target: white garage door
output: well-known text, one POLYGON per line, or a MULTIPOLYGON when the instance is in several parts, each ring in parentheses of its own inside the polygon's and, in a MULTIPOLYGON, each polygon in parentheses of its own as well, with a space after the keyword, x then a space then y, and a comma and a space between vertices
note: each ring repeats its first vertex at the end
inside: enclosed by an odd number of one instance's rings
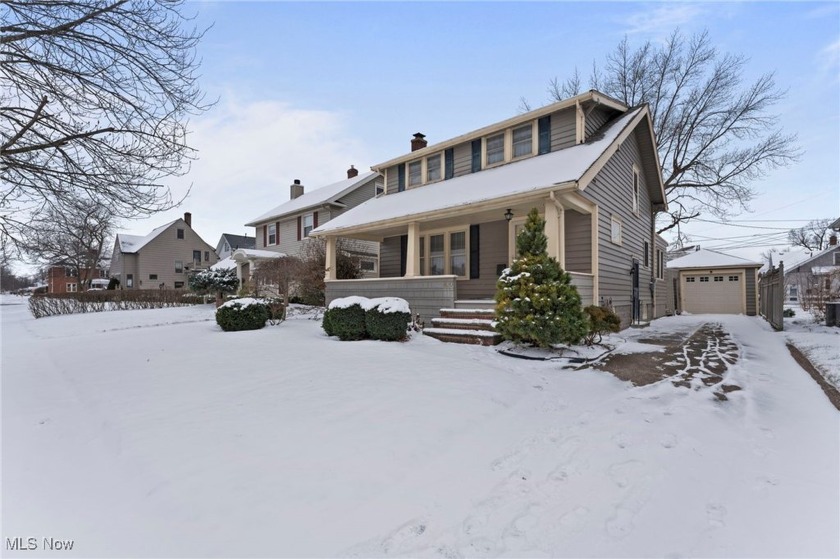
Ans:
POLYGON ((690 313, 696 313, 737 314, 745 312, 744 297, 744 274, 740 272, 731 272, 722 274, 697 274, 687 273, 682 276, 682 294, 683 310, 690 313))

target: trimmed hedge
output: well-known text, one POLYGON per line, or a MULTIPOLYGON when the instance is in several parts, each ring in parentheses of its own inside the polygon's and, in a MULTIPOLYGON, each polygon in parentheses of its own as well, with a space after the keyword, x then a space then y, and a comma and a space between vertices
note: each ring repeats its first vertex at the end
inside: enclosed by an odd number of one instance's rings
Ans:
POLYGON ((365 311, 360 304, 354 304, 343 308, 337 307, 328 309, 325 315, 322 325, 326 333, 331 336, 336 336, 343 341, 351 341, 364 339, 367 333, 365 323, 365 311))
POLYGON ((400 312, 382 312, 378 305, 365 312, 365 325, 368 336, 373 339, 387 341, 399 341, 404 340, 407 336, 407 329, 408 325, 411 321, 411 317, 410 313, 400 312))
POLYGON ((134 310, 173 307, 204 304, 203 297, 183 290, 155 290, 99 290, 75 293, 53 294, 36 294, 29 298, 29 308, 35 318, 59 315, 100 312, 118 310, 134 310))
POLYGON ((323 329, 328 336, 337 336, 343 341, 359 340, 367 338, 385 341, 397 341, 404 340, 407 336, 408 325, 411 321, 411 313, 407 312, 408 306, 404 300, 395 298, 368 299, 363 297, 353 297, 334 301, 324 314, 322 324, 323 329))
POLYGON ((229 301, 218 308, 216 312, 216 323, 225 331, 231 331, 254 330, 263 328, 270 315, 268 305, 264 302, 254 299, 243 299, 229 301))

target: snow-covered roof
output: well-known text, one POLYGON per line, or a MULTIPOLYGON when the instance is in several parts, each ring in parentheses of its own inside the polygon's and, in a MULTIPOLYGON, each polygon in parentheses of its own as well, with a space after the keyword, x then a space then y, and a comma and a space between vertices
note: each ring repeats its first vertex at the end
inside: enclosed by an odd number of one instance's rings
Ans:
POLYGON ((644 108, 637 108, 622 116, 599 137, 590 142, 472 174, 458 177, 391 195, 387 195, 372 199, 340 215, 315 229, 313 233, 322 234, 394 219, 418 216, 452 208, 465 207, 496 199, 525 194, 537 194, 580 179, 644 108))
POLYGON ((667 262, 666 267, 670 269, 695 268, 713 268, 736 267, 761 267, 761 263, 750 261, 746 259, 711 250, 707 249, 701 249, 699 250, 667 262))
POLYGON ((778 255, 778 259, 784 262, 784 267, 786 273, 811 262, 833 251, 838 249, 838 245, 831 245, 826 248, 818 252, 810 251, 803 249, 793 249, 799 252, 793 252, 782 255, 778 255))
POLYGON ((347 193, 376 175, 377 173, 370 171, 365 173, 361 173, 357 176, 315 189, 276 207, 245 224, 247 226, 255 226, 262 222, 275 219, 328 203, 341 205, 338 200, 347 193))
POLYGON ((236 262, 230 256, 220 261, 210 267, 213 270, 221 270, 225 269, 236 268, 236 262))
POLYGON ((819 275, 828 275, 833 274, 840 271, 840 266, 831 265, 829 266, 816 266, 811 269, 812 273, 819 275))
POLYGON ((282 253, 271 251, 255 249, 237 249, 230 257, 235 261, 243 259, 247 260, 248 259, 282 258, 288 256, 284 253, 282 253))
POLYGON ((121 253, 136 253, 178 220, 175 220, 152 230, 148 235, 144 236, 131 235, 122 233, 118 233, 117 236, 119 243, 121 253))

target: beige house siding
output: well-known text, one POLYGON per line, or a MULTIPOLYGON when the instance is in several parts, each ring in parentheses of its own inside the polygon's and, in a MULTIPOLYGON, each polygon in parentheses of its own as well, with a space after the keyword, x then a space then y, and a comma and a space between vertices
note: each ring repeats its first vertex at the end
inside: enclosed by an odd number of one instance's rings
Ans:
POLYGON ((591 226, 591 214, 582 214, 573 210, 566 210, 564 214, 564 230, 566 243, 565 250, 565 269, 571 272, 592 273, 591 226))
POLYGON ((479 275, 478 279, 458 280, 458 298, 465 299, 492 299, 495 293, 498 277, 497 270, 500 265, 507 267, 508 263, 508 223, 503 220, 479 224, 479 275))

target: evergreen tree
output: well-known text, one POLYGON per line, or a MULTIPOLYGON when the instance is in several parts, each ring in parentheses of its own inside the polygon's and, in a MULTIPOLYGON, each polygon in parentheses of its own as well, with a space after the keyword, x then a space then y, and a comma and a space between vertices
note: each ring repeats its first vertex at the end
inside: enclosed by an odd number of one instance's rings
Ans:
POLYGON ((239 282, 235 268, 228 268, 224 269, 207 269, 198 271, 192 274, 189 278, 189 286, 191 290, 201 293, 215 293, 217 307, 223 302, 224 294, 235 292, 239 286, 239 282))
POLYGON ((544 232, 545 222, 535 208, 530 211, 524 229, 517 237, 517 247, 518 257, 509 268, 504 270, 497 283, 496 304, 497 330, 505 339, 520 343, 546 347, 560 343, 577 344, 588 332, 587 320, 582 310, 580 297, 568 274, 560 268, 559 263, 547 254, 547 239, 544 232))

